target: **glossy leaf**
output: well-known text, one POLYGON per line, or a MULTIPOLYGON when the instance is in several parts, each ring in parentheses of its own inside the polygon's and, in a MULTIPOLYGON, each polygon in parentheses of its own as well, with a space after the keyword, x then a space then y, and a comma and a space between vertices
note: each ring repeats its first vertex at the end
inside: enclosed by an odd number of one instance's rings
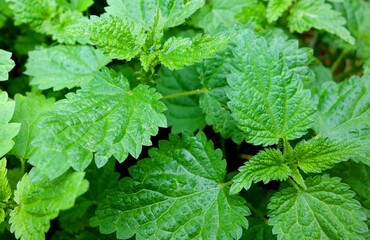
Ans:
POLYGON ((226 173, 226 164, 222 157, 221 151, 213 149, 213 144, 207 140, 203 132, 194 136, 184 133, 182 139, 174 135, 170 136, 170 141, 161 141, 159 149, 151 149, 150 154, 150 159, 143 160, 129 170, 133 178, 123 178, 120 190, 108 195, 105 201, 99 206, 95 217, 92 221, 92 226, 99 226, 101 232, 106 233, 116 232, 117 238, 127 239, 136 234, 136 239, 227 239, 240 238, 242 233, 242 227, 247 228, 247 221, 245 217, 249 212, 242 198, 228 195, 228 188, 222 184, 226 173))

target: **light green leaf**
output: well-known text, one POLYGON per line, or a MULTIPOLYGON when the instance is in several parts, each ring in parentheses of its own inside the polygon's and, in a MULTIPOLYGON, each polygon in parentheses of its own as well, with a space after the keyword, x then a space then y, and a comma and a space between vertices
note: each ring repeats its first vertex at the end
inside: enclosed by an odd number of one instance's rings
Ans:
POLYGON ((347 161, 351 156, 355 155, 358 150, 350 141, 336 141, 325 138, 320 138, 316 139, 312 139, 308 141, 302 141, 297 144, 294 149, 293 154, 295 159, 298 163, 298 167, 302 170, 307 173, 319 173, 323 171, 332 167, 336 163, 343 161, 347 161))
POLYGON ((40 49, 29 52, 29 58, 26 67, 26 74, 32 77, 30 84, 33 85, 38 85, 38 89, 43 89, 52 88, 56 91, 65 88, 73 88, 89 81, 93 78, 93 74, 110 62, 109 58, 103 55, 101 51, 97 50, 90 46, 65 46, 60 45, 52 47, 40 49))
POLYGON ((190 66, 180 70, 171 71, 163 67, 159 70, 158 77, 156 84, 157 91, 163 95, 165 99, 163 101, 167 107, 167 111, 165 113, 169 126, 172 126, 172 133, 179 133, 185 130, 193 132, 199 129, 203 129, 205 126, 205 121, 203 113, 199 106, 199 96, 195 95, 185 96, 170 98, 166 98, 166 95, 176 94, 177 93, 186 92, 202 88, 199 78, 194 66, 190 66))
POLYGON ((12 53, 0 49, 0 81, 7 80, 8 80, 8 74, 10 70, 12 70, 15 65, 13 60, 11 58, 12 53))
POLYGON ((94 43, 109 56, 113 58, 120 59, 130 60, 141 52, 142 48, 145 43, 146 39, 146 35, 141 27, 125 20, 120 18, 108 15, 104 15, 100 17, 92 16, 87 24, 88 24, 88 29, 85 33, 90 39, 94 43))
POLYGON ((316 119, 314 129, 317 133, 323 136, 340 141, 344 141, 351 140, 358 150, 356 156, 351 156, 352 158, 363 162, 368 165, 370 165, 370 110, 370 75, 365 75, 362 78, 355 76, 346 81, 337 84, 334 82, 327 82, 322 85, 319 92, 315 97, 315 102, 317 105, 318 112, 315 116, 316 119))
POLYGON ((55 0, 5 0, 8 2, 11 9, 14 15, 14 23, 17 25, 24 24, 28 24, 36 30, 39 31, 44 31, 43 26, 44 22, 53 16, 57 13, 57 4, 55 0))
POLYGON ((125 18, 131 22, 140 25, 147 30, 151 28, 156 22, 155 18, 160 18, 165 28, 175 27, 181 24, 197 10, 203 6, 205 2, 204 0, 186 0, 188 1, 178 0, 165 1, 159 0, 138 0, 134 1, 120 0, 108 0, 107 2, 109 6, 105 8, 106 12, 110 14, 121 18, 125 18))
POLYGON ((72 44, 76 42, 86 43, 86 39, 72 33, 68 28, 75 24, 83 18, 82 13, 73 9, 68 6, 70 4, 60 4, 60 6, 56 0, 5 0, 9 3, 9 7, 12 9, 14 16, 16 25, 27 24, 31 26, 37 32, 49 35, 54 39, 61 43, 65 43, 72 44))
POLYGON ((8 100, 8 96, 6 92, 1 92, 0 90, 0 113, 1 111, 0 118, 0 157, 4 156, 5 154, 11 150, 15 143, 12 139, 18 134, 20 128, 20 124, 18 123, 9 123, 13 115, 15 107, 15 103, 14 101, 10 101, 8 100))
POLYGON ((229 105, 234 117, 237 121, 240 129, 245 132, 245 136, 246 140, 255 145, 263 144, 264 146, 278 143, 279 139, 286 138, 287 140, 296 139, 306 133, 308 128, 310 128, 313 122, 312 116, 313 112, 313 108, 310 101, 310 92, 303 89, 303 84, 293 72, 279 56, 281 55, 273 47, 269 48, 264 38, 255 36, 252 31, 248 30, 237 37, 235 42, 239 46, 233 50, 237 63, 233 72, 227 80, 232 89, 227 93, 230 100, 229 105))
POLYGON ((294 0, 269 0, 267 7, 266 14, 268 21, 269 22, 271 23, 277 20, 292 4, 294 0))
POLYGON ((241 197, 228 195, 228 188, 223 183, 226 172, 226 163, 222 158, 222 151, 213 149, 213 144, 207 140, 203 133, 199 133, 195 137, 184 133, 182 139, 175 135, 170 135, 170 141, 161 141, 159 149, 153 149, 149 152, 151 158, 139 161, 137 165, 129 169, 132 178, 124 178, 121 183, 121 190, 109 195, 99 206, 96 215, 91 222, 93 226, 99 226, 101 233, 108 233, 116 232, 118 239, 126 239, 136 234, 136 239, 227 239, 240 238, 242 233, 242 227, 247 228, 248 224, 245 216, 249 214, 248 208, 244 205, 245 201, 241 197))
POLYGON ((161 95, 145 85, 139 85, 131 90, 127 79, 117 73, 105 69, 95 74, 92 80, 75 93, 66 94, 66 99, 57 102, 54 109, 46 115, 41 123, 40 127, 48 130, 41 133, 35 142, 38 147, 29 162, 37 167, 31 171, 33 179, 37 179, 45 174, 51 179, 55 178, 71 167, 78 171, 83 171, 90 163, 94 156, 95 162, 98 167, 103 167, 112 155, 120 162, 124 161, 129 154, 137 158, 141 152, 143 146, 151 145, 150 136, 158 134, 158 127, 166 127, 166 119, 162 112, 167 108, 159 101, 161 95))
POLYGON ((94 0, 69 0, 68 2, 71 8, 81 12, 84 11, 86 11, 92 4, 93 6, 94 0))
POLYGON ((235 21, 235 15, 241 12, 242 8, 248 4, 248 1, 240 0, 231 0, 227 1, 223 0, 209 0, 204 7, 201 8, 197 13, 192 16, 190 23, 196 27, 202 28, 205 32, 209 34, 213 34, 217 33, 222 29, 230 28, 235 21))
POLYGON ((278 239, 290 240, 303 239, 365 239, 363 234, 368 231, 366 224, 364 223, 366 216, 361 209, 362 208, 358 201, 353 198, 355 194, 350 190, 348 185, 340 182, 340 178, 331 178, 327 175, 310 177, 305 180, 307 186, 307 190, 298 190, 291 187, 280 191, 271 198, 268 207, 270 209, 269 216, 269 224, 273 226, 273 233, 278 235, 278 239))
POLYGON ((198 35, 191 39, 189 38, 179 38, 173 37, 169 39, 164 43, 163 47, 158 56, 161 63, 171 70, 176 69, 183 68, 184 66, 191 65, 197 62, 202 62, 206 58, 210 58, 216 55, 217 52, 224 50, 229 42, 230 38, 231 37, 220 34, 213 36, 204 36, 198 35))
POLYGON ((12 122, 17 122, 21 123, 20 131, 19 131, 18 135, 14 138, 15 144, 10 153, 16 156, 21 159, 29 159, 34 148, 31 143, 40 133, 41 129, 36 126, 40 120, 40 116, 44 113, 53 108, 54 104, 54 99, 47 99, 43 96, 38 96, 34 94, 30 93, 26 95, 28 96, 23 96, 17 93, 14 98, 16 104, 12 122))
POLYGON ((7 171, 6 164, 7 162, 5 158, 4 158, 0 160, 0 224, 4 221, 7 214, 6 211, 6 204, 11 196, 13 194, 12 193, 7 177, 7 171))
POLYGON ((227 49, 219 53, 213 58, 205 60, 205 62, 197 67, 198 69, 200 79, 203 85, 208 91, 200 96, 200 100, 199 103, 205 115, 206 123, 212 126, 215 132, 219 132, 225 138, 232 138, 233 141, 237 143, 241 143, 243 139, 242 132, 237 126, 236 120, 232 117, 231 112, 227 104, 229 100, 225 93, 229 90, 229 86, 227 82, 227 77, 230 72, 233 56, 231 51, 233 47, 228 47, 227 49))
POLYGON ((244 187, 247 191, 253 182, 263 181, 265 184, 272 180, 285 180, 291 175, 292 171, 288 165, 286 160, 283 155, 279 150, 273 149, 266 149, 261 151, 255 156, 245 163, 245 165, 239 168, 239 172, 233 179, 233 184, 230 191, 232 194, 240 192, 244 187))
POLYGON ((53 181, 46 180, 38 182, 32 182, 27 174, 22 179, 18 184, 14 199, 18 205, 10 214, 11 232, 14 232, 16 238, 27 239, 45 239, 45 233, 50 229, 50 221, 58 216, 60 210, 68 209, 73 206, 75 199, 86 191, 88 187, 88 182, 83 179, 85 173, 72 173, 63 176, 53 181))
POLYGON ((6 164, 7 162, 5 158, 2 158, 0 161, 0 202, 7 202, 11 196, 12 194, 12 193, 7 177, 7 171, 6 164))
POLYGON ((264 3, 260 1, 256 0, 248 0, 249 4, 247 6, 243 7, 242 12, 238 13, 235 17, 238 21, 244 24, 248 25, 253 26, 256 28, 263 28, 266 23, 266 7, 264 3))
POLYGON ((355 44, 355 39, 351 35, 351 34, 344 26, 346 22, 345 18, 342 17, 340 13, 332 9, 331 5, 327 3, 323 0, 307 0, 303 1, 299 1, 293 5, 288 18, 288 24, 291 32, 295 31, 301 33, 308 30, 313 27, 319 30, 324 30, 328 32, 336 35, 351 44, 355 44))

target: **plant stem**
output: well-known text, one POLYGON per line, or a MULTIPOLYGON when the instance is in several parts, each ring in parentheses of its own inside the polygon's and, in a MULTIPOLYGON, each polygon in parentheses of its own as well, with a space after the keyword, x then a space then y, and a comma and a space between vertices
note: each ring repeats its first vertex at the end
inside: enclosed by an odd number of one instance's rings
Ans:
POLYGON ((289 177, 288 180, 288 181, 293 187, 299 191, 301 191, 300 187, 296 184, 294 180, 289 177))
POLYGON ((21 165, 21 171, 24 175, 25 173, 25 163, 26 161, 22 158, 20 159, 21 165))
POLYGON ((227 186, 232 185, 233 181, 231 179, 230 181, 223 183, 218 184, 218 186, 217 187, 221 189, 227 186))
POLYGON ((240 158, 247 160, 249 160, 255 156, 247 154, 242 154, 241 153, 240 158))
POLYGON ((261 219, 266 222, 268 221, 268 220, 262 212, 254 207, 248 202, 246 204, 247 206, 255 216, 261 219))
POLYGON ((345 56, 349 51, 350 50, 345 50, 347 49, 343 50, 336 60, 333 64, 331 68, 331 73, 334 75, 335 72, 339 66, 345 56))
POLYGON ((184 96, 188 96, 201 94, 209 92, 207 88, 201 88, 203 89, 198 89, 190 91, 175 93, 164 96, 162 99, 168 99, 180 97, 184 96))

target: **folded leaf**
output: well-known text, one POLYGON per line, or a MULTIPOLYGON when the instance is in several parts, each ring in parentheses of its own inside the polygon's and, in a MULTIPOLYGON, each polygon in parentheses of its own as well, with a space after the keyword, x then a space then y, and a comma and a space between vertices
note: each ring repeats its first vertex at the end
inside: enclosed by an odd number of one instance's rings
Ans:
POLYGON ((109 56, 113 58, 120 59, 130 60, 134 57, 140 53, 141 49, 145 42, 146 38, 142 28, 120 18, 108 15, 104 15, 100 17, 92 16, 88 25, 88 29, 86 33, 85 33, 91 40, 94 43, 109 56))
POLYGON ((273 48, 268 46, 264 38, 255 36, 252 31, 246 30, 243 34, 238 36, 235 41, 239 46, 233 50, 236 60, 235 69, 232 74, 228 79, 231 89, 227 95, 230 99, 229 106, 235 119, 237 120, 239 128, 244 131, 246 140, 256 145, 270 145, 278 143, 279 139, 285 138, 288 140, 295 139, 302 136, 313 123, 312 119, 313 109, 310 100, 310 92, 303 89, 303 84, 295 73, 286 66, 285 61, 280 58, 280 54, 273 48))
POLYGON ((266 149, 261 151, 254 157, 245 163, 245 165, 239 168, 239 172, 233 179, 233 184, 230 191, 232 194, 239 192, 244 188, 248 190, 253 182, 263 181, 265 184, 272 180, 286 180, 292 173, 292 169, 288 166, 287 161, 279 150, 273 149, 266 149))
POLYGON ((194 63, 203 61, 206 58, 210 58, 216 55, 217 52, 222 50, 226 48, 228 43, 229 43, 230 37, 220 34, 215 36, 202 36, 198 35, 191 39, 189 38, 177 38, 173 37, 169 39, 165 42, 161 51, 158 56, 161 63, 171 70, 176 69, 182 68, 185 66, 194 64, 194 63))
POLYGON ((121 189, 107 196, 106 200, 100 203, 96 215, 91 222, 93 226, 99 226, 101 232, 106 233, 116 232, 117 238, 127 239, 136 234, 136 239, 227 239, 240 238, 242 233, 242 227, 247 228, 247 221, 245 217, 249 212, 242 198, 228 195, 228 189, 223 182, 226 172, 226 163, 222 158, 222 152, 213 148, 213 144, 207 140, 202 132, 195 136, 184 134, 181 140, 177 135, 171 135, 169 141, 161 141, 159 149, 153 149, 149 152, 151 158, 139 161, 137 165, 129 170, 133 178, 124 178, 121 183, 121 189))
POLYGON ((125 160, 129 153, 137 158, 141 152, 143 145, 151 145, 150 136, 157 134, 159 127, 166 127, 166 119, 162 112, 167 108, 159 101, 161 95, 145 85, 139 85, 131 90, 127 78, 105 69, 103 71, 95 74, 94 79, 75 93, 68 93, 65 99, 57 102, 54 109, 46 115, 40 125, 41 129, 47 129, 34 142, 37 147, 29 162, 37 167, 31 171, 33 179, 38 179, 41 175, 45 174, 51 179, 55 178, 71 167, 78 171, 83 171, 90 163, 93 157, 98 167, 104 166, 112 155, 121 162, 125 160))
POLYGON ((339 162, 348 160, 351 156, 355 155, 358 150, 350 141, 336 141, 324 138, 320 138, 318 139, 312 139, 308 141, 302 141, 297 144, 294 149, 293 154, 298 163, 298 167, 302 170, 307 173, 319 173, 327 169, 331 168, 334 164, 339 162))
POLYGON ((47 180, 32 183, 27 173, 18 184, 15 193, 14 200, 18 205, 10 214, 11 232, 14 232, 17 239, 20 238, 23 240, 30 239, 45 239, 45 233, 50 229, 50 221, 58 216, 60 210, 68 209, 74 205, 75 199, 86 191, 88 187, 88 182, 83 179, 85 173, 73 173, 65 175, 51 182, 47 180))
POLYGON ((298 190, 292 187, 281 190, 272 197, 268 206, 270 210, 268 216, 270 217, 269 224, 273 226, 273 233, 278 235, 278 239, 291 240, 310 238, 315 239, 365 239, 364 235, 368 230, 365 223, 366 217, 365 213, 361 210, 361 206, 357 200, 353 199, 355 194, 350 190, 348 185, 340 182, 340 178, 331 178, 327 175, 310 177, 305 180, 307 186, 307 190, 298 190))
POLYGON ((65 88, 73 88, 91 80, 95 71, 96 73, 102 67, 109 63, 110 59, 102 54, 102 52, 89 46, 65 46, 59 45, 48 48, 40 49, 29 52, 29 56, 25 73, 32 77, 30 84, 33 85, 38 85, 38 89, 43 89, 52 88, 56 91, 65 88))
POLYGON ((341 16, 340 12, 335 11, 330 5, 323 0, 306 0, 304 1, 299 1, 293 5, 288 18, 288 23, 291 32, 296 31, 301 33, 310 29, 313 27, 319 30, 324 30, 328 32, 336 35, 351 44, 355 44, 355 39, 351 35, 349 31, 342 25, 346 25, 346 20, 341 16))
POLYGON ((15 65, 13 60, 11 58, 12 53, 0 49, 0 81, 7 80, 8 80, 8 75, 9 71, 13 69, 14 65, 15 65))

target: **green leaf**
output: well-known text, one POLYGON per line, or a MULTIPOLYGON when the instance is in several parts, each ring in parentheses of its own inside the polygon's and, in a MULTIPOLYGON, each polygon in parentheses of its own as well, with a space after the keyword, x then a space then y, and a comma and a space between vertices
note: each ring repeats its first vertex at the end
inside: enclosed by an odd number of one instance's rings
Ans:
POLYGON ((89 220, 95 213, 96 208, 96 204, 102 200, 111 192, 118 189, 118 180, 120 176, 119 172, 115 172, 115 162, 109 161, 105 166, 101 168, 91 165, 86 170, 86 174, 85 179, 89 181, 89 188, 87 192, 76 200, 76 202, 73 208, 60 212, 59 223, 62 229, 70 233, 77 233, 90 226, 89 224, 89 220))
POLYGON ((242 197, 228 195, 228 189, 223 182, 226 172, 226 163, 222 158, 222 151, 213 149, 213 144, 207 140, 203 132, 193 136, 184 133, 182 139, 175 135, 170 135, 170 141, 161 141, 159 149, 151 149, 150 154, 151 158, 139 161, 137 165, 129 169, 132 178, 124 178, 121 183, 121 189, 107 196, 106 200, 99 205, 96 216, 91 222, 93 226, 99 226, 101 233, 107 233, 116 232, 117 238, 126 239, 136 234, 136 239, 225 239, 240 238, 242 233, 242 227, 247 228, 247 221, 245 217, 249 212, 242 197))
POLYGON ((172 133, 179 133, 187 130, 192 132, 203 129, 205 126, 205 121, 203 113, 199 106, 199 96, 195 95, 175 97, 166 99, 166 95, 169 95, 178 93, 191 91, 202 88, 199 78, 194 66, 190 66, 180 70, 171 71, 164 67, 160 68, 156 82, 157 91, 163 95, 165 99, 163 101, 167 107, 167 111, 165 113, 169 126, 172 126, 172 133))
POLYGON ((12 193, 7 177, 7 171, 6 164, 7 162, 5 158, 4 158, 0 160, 0 202, 7 202, 11 196, 12 194, 12 193))
POLYGON ((350 190, 348 185, 340 182, 340 178, 331 178, 327 175, 310 177, 305 180, 307 186, 307 190, 298 190, 291 187, 280 191, 272 197, 268 206, 270 210, 269 215, 269 224, 273 226, 273 233, 278 235, 278 239, 288 240, 293 239, 365 239, 363 234, 368 231, 366 224, 362 221, 366 220, 366 216, 361 209, 361 205, 353 198, 355 194, 350 190))
POLYGON ((225 138, 232 138, 233 141, 237 143, 242 143, 243 137, 241 130, 237 126, 236 120, 232 117, 231 112, 227 104, 229 100, 226 94, 229 89, 229 86, 227 82, 227 77, 230 72, 233 56, 231 51, 232 47, 230 47, 215 56, 214 58, 208 59, 197 67, 198 69, 200 80, 204 87, 209 90, 200 96, 200 100, 199 103, 205 115, 205 119, 207 124, 212 126, 215 132, 219 132, 225 138))
POLYGON ((280 29, 275 29, 271 30, 266 30, 261 33, 265 38, 268 45, 270 49, 274 49, 274 51, 279 52, 281 58, 285 65, 296 74, 298 78, 306 84, 315 81, 315 77, 309 66, 314 59, 313 54, 313 49, 307 47, 299 48, 299 43, 296 39, 291 39, 280 29))
POLYGON ((229 43, 230 37, 221 34, 213 36, 204 36, 198 35, 191 39, 189 38, 180 38, 172 37, 165 42, 162 49, 159 54, 158 57, 162 64, 171 70, 176 69, 182 68, 188 65, 192 65, 197 62, 202 62, 206 58, 210 58, 216 55, 217 52, 221 51, 226 48, 228 43, 229 43))
POLYGON ((363 58, 364 62, 364 66, 370 67, 370 23, 367 19, 370 13, 370 3, 366 1, 360 0, 346 0, 341 3, 335 5, 336 9, 341 12, 346 19, 348 28, 353 36, 355 37, 356 41, 356 49, 359 56, 363 58))
POLYGON ((8 100, 8 96, 6 92, 1 92, 0 90, 0 113, 1 111, 0 118, 0 157, 4 156, 5 154, 11 150, 15 143, 12 139, 18 134, 20 128, 20 124, 18 123, 8 123, 11 119, 14 112, 15 107, 15 103, 14 101, 10 101, 8 100))
POLYGON ((138 0, 134 1, 118 0, 108 0, 107 2, 109 6, 105 8, 106 12, 110 14, 121 18, 125 18, 129 21, 133 23, 138 24, 142 27, 148 30, 155 24, 156 18, 160 18, 165 28, 175 27, 181 24, 197 10, 203 6, 205 2, 204 0, 186 0, 188 1, 178 0, 165 1, 157 0, 138 0))
POLYGON ((50 0, 6 0, 9 4, 9 6, 13 12, 15 20, 15 25, 28 24, 36 31, 44 34, 51 35, 53 39, 61 43, 73 44, 77 41, 85 44, 87 40, 80 36, 74 34, 68 29, 84 18, 83 17, 82 13, 73 9, 68 6, 70 4, 60 4, 62 1, 50 0))
POLYGON ((244 187, 247 191, 253 182, 263 181, 265 184, 272 180, 285 180, 293 173, 283 155, 279 150, 273 149, 266 149, 261 151, 255 156, 245 163, 245 165, 239 168, 239 172, 233 179, 233 184, 230 191, 233 194, 240 192, 244 187))
POLYGON ((248 1, 240 0, 231 0, 227 1, 221 0, 209 0, 205 6, 200 9, 197 13, 192 16, 190 23, 196 27, 201 28, 208 34, 214 34, 218 33, 222 29, 230 28, 235 21, 235 15, 242 11, 240 10, 249 3, 248 1))
POLYGON ((17 122, 21 123, 20 131, 19 131, 18 135, 14 138, 15 144, 10 153, 16 156, 21 159, 29 159, 35 147, 30 144, 40 133, 41 129, 37 127, 37 125, 41 118, 40 116, 44 113, 52 109, 54 105, 54 99, 47 99, 43 96, 38 96, 29 92, 26 97, 19 94, 16 94, 14 98, 16 104, 12 122, 17 122))
POLYGON ((306 173, 319 173, 327 169, 331 168, 334 164, 342 161, 346 161, 352 156, 356 154, 357 150, 355 146, 349 141, 336 141, 325 138, 320 138, 316 139, 312 139, 308 141, 301 141, 295 146, 293 154, 298 163, 298 167, 306 173))
POLYGON ((349 161, 348 162, 344 162, 337 165, 332 169, 330 169, 330 173, 341 178, 343 182, 351 186, 351 188, 356 194, 355 198, 359 200, 364 207, 370 210, 370 187, 369 189, 370 183, 370 167, 362 163, 356 163, 349 161))
POLYGON ((279 139, 285 138, 288 140, 295 139, 302 136, 313 123, 312 119, 313 109, 310 100, 310 92, 303 89, 303 85, 299 78, 286 66, 285 61, 280 58, 280 54, 273 48, 268 46, 264 38, 255 36, 252 31, 248 30, 237 37, 235 42, 239 46, 233 50, 237 63, 233 72, 228 79, 231 88, 227 95, 230 99, 229 106, 233 114, 233 117, 237 120, 239 128, 244 131, 246 140, 256 145, 263 144, 264 146, 278 143, 279 139))
POLYGON ((63 173, 70 167, 82 172, 90 163, 94 155, 96 166, 103 167, 112 155, 120 162, 124 161, 129 154, 137 158, 141 152, 143 145, 151 145, 150 136, 158 134, 158 127, 166 127, 166 119, 162 112, 167 108, 159 101, 161 95, 145 85, 139 85, 131 90, 127 79, 117 73, 105 69, 95 74, 92 80, 75 93, 66 94, 66 99, 57 102, 54 109, 46 115, 40 125, 41 129, 48 129, 39 135, 35 142, 38 147, 29 162, 35 166, 30 175, 36 180, 45 174, 51 179, 55 178, 63 173))
POLYGON ((254 217, 248 217, 249 227, 248 229, 244 231, 241 239, 248 240, 246 239, 261 240, 275 240, 277 239, 275 235, 273 235, 271 226, 267 225, 267 222, 262 219, 261 219, 254 217))
POLYGON ((55 0, 6 0, 14 15, 14 21, 15 25, 28 24, 36 30, 39 31, 44 31, 44 25, 43 27, 44 22, 53 16, 57 13, 57 4, 55 0))
POLYGON ((27 173, 18 184, 15 193, 14 200, 18 205, 10 214, 11 232, 15 233, 16 238, 27 239, 45 239, 45 233, 50 229, 50 221, 58 216, 60 210, 68 209, 73 206, 76 198, 87 190, 88 186, 88 182, 83 179, 85 173, 71 173, 64 176, 53 181, 46 180, 32 183, 27 173))
POLYGON ((363 162, 368 165, 370 165, 370 110, 370 75, 365 75, 362 78, 355 76, 346 81, 337 84, 334 82, 327 82, 322 85, 314 100, 317 105, 318 112, 315 116, 315 124, 314 129, 319 135, 340 141, 344 141, 351 140, 358 150, 356 156, 351 156, 352 158, 363 162))
POLYGON ((0 160, 0 223, 2 223, 5 219, 7 213, 6 212, 6 204, 11 196, 13 194, 12 193, 7 177, 7 171, 6 164, 7 162, 5 158, 4 158, 0 160))
POLYGON ((0 49, 0 81, 8 80, 8 75, 9 71, 13 69, 14 65, 15 65, 14 62, 11 58, 12 53, 0 49))
POLYGON ((304 1, 299 1, 293 5, 288 18, 288 24, 291 32, 295 31, 301 33, 308 30, 313 27, 319 30, 324 30, 328 32, 336 35, 351 44, 355 44, 355 39, 351 35, 349 31, 343 26, 346 22, 345 18, 342 17, 340 13, 332 9, 331 5, 327 3, 323 0, 308 0, 304 1))
POLYGON ((267 17, 269 23, 271 23, 275 21, 292 5, 293 1, 294 0, 269 0, 267 7, 266 13, 266 17, 267 17))
POLYGON ((91 40, 94 43, 106 54, 112 58, 130 60, 141 52, 142 48, 145 43, 146 39, 146 35, 141 27, 127 21, 118 17, 108 15, 104 15, 101 17, 92 16, 88 23, 88 27, 85 33, 91 40))
POLYGON ((252 26, 256 28, 263 28, 266 24, 266 7, 264 3, 260 1, 256 0, 249 0, 247 6, 243 7, 242 12, 238 13, 235 17, 238 21, 244 24, 252 26))
POLYGON ((101 51, 95 49, 89 46, 66 46, 58 45, 48 48, 40 49, 29 52, 29 56, 25 73, 32 77, 30 84, 33 85, 38 85, 38 89, 44 89, 51 88, 55 91, 65 88, 73 88, 91 80, 95 71, 96 72, 102 67, 109 63, 110 59, 103 55, 101 51))

